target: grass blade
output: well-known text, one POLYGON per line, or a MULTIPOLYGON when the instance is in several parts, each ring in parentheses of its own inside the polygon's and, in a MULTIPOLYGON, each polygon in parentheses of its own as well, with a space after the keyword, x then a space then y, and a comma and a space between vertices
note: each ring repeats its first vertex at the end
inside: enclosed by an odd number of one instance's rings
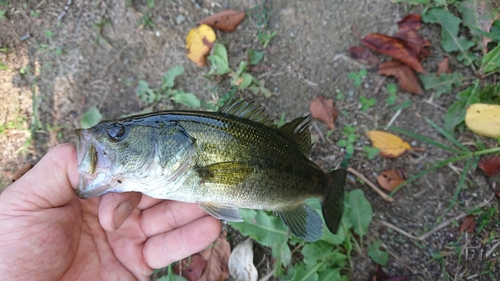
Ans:
POLYGON ((462 154, 465 152, 469 152, 469 150, 463 145, 453 136, 440 127, 431 120, 427 118, 426 117, 426 122, 429 124, 437 131, 446 138, 446 139, 454 144, 461 149, 462 149, 462 154))
POLYGON ((426 174, 432 171, 442 167, 452 162, 455 162, 472 156, 467 154, 466 155, 462 155, 455 157, 446 159, 439 162, 433 166, 423 171, 412 177, 396 187, 396 188, 388 195, 392 197, 399 189, 408 184, 412 182, 426 174))
POLYGON ((443 149, 452 152, 460 154, 463 154, 463 151, 455 149, 451 147, 442 144, 429 138, 425 137, 421 135, 417 134, 398 128, 393 127, 389 127, 390 130, 400 133, 404 134, 415 139, 429 144, 443 149))

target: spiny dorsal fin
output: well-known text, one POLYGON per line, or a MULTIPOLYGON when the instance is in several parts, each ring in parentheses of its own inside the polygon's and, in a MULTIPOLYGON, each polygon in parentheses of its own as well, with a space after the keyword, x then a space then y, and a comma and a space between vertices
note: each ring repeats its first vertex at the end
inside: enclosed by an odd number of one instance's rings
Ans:
POLYGON ((311 148, 311 138, 308 126, 309 126, 310 120, 307 115, 304 117, 300 117, 295 119, 279 128, 279 131, 295 142, 307 155, 311 148))
POLYGON ((275 124, 269 117, 269 116, 264 113, 264 109, 260 106, 256 105, 252 102, 249 102, 241 98, 237 98, 233 100, 226 102, 219 110, 220 113, 226 114, 238 117, 243 118, 256 122, 272 128, 276 128, 275 124))

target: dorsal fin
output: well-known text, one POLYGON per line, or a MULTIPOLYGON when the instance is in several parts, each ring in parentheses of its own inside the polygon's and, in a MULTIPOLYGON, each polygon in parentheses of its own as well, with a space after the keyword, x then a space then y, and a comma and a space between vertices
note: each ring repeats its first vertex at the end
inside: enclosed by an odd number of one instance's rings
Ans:
POLYGON ((226 102, 218 111, 221 113, 243 118, 262 124, 271 128, 277 128, 273 121, 264 112, 263 108, 254 104, 254 102, 249 102, 241 98, 237 98, 233 100, 226 102))
POLYGON ((307 155, 311 148, 311 137, 308 126, 309 126, 310 120, 308 116, 300 117, 295 119, 279 128, 279 131, 295 142, 307 155))

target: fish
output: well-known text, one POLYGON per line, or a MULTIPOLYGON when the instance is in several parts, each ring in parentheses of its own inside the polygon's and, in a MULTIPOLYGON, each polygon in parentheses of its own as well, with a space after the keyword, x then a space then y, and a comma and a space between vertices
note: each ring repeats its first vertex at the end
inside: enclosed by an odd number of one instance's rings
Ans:
POLYGON ((92 128, 75 130, 77 151, 78 170, 80 177, 76 193, 83 199, 111 192, 138 192, 154 198, 196 203, 209 214, 218 219, 233 222, 241 222, 240 208, 273 211, 285 224, 295 236, 310 242, 320 239, 323 232, 323 222, 319 213, 304 201, 308 198, 317 198, 321 203, 321 211, 330 232, 336 233, 342 216, 346 170, 341 168, 327 173, 307 157, 311 149, 310 120, 308 116, 299 117, 279 128, 266 114, 263 108, 242 98, 236 98, 227 102, 216 112, 186 110, 182 111, 163 111, 100 122, 92 128))

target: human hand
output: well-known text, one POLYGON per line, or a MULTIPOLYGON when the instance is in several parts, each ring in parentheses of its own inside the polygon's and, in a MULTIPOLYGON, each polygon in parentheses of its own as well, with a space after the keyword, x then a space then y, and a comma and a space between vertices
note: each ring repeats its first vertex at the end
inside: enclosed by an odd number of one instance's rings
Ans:
POLYGON ((220 222, 202 211, 197 205, 172 201, 161 201, 136 193, 113 193, 85 200, 79 199, 75 194, 79 176, 77 172, 76 151, 74 145, 64 144, 51 149, 33 169, 6 189, 0 196, 0 280, 148 280, 154 268, 160 268, 204 249, 218 237, 221 229, 220 222))

